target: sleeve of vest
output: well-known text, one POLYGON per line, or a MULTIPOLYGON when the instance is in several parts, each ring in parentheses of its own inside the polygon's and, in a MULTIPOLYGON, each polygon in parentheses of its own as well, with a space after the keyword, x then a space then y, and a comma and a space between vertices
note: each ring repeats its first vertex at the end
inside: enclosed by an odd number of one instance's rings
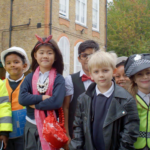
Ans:
POLYGON ((9 98, 7 90, 5 84, 2 82, 0 82, 0 131, 12 131, 12 118, 11 103, 9 102, 9 98))

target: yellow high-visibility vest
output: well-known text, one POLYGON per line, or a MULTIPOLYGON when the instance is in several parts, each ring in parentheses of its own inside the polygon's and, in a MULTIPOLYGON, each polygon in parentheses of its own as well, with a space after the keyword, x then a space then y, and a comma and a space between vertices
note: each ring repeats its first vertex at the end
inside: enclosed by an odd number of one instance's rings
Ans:
POLYGON ((134 144, 135 149, 142 149, 147 146, 150 148, 150 106, 148 106, 142 98, 138 95, 136 95, 136 97, 138 101, 137 105, 138 113, 140 121, 139 136, 137 139, 137 140, 134 144))
POLYGON ((0 132, 3 131, 12 131, 12 118, 11 103, 9 102, 9 98, 7 90, 5 84, 1 79, 0 82, 0 132))

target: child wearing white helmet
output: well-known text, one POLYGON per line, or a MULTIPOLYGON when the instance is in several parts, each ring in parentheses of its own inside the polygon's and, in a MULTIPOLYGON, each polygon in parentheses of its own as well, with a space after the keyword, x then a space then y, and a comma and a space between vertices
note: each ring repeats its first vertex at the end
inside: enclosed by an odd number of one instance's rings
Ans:
POLYGON ((23 150, 23 135, 25 123, 26 110, 23 106, 19 104, 18 100, 20 88, 20 86, 22 83, 24 79, 24 73, 29 69, 30 65, 26 52, 22 48, 18 47, 12 47, 8 49, 3 51, 1 54, 1 60, 3 65, 5 69, 9 74, 8 78, 4 81, 9 95, 9 99, 11 103, 12 114, 13 128, 13 132, 10 133, 9 136, 8 144, 6 150, 23 150))

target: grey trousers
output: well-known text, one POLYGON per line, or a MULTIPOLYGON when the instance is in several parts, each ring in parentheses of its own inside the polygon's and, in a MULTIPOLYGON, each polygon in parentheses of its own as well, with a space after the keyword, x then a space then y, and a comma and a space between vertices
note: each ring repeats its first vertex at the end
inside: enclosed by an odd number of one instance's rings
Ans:
POLYGON ((31 122, 26 121, 26 123, 24 133, 24 150, 42 150, 39 136, 37 126, 33 124, 29 123, 31 122))

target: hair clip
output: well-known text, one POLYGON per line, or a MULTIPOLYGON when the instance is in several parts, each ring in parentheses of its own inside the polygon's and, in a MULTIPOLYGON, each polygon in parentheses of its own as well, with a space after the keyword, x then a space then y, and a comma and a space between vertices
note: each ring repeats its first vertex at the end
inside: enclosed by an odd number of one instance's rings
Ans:
POLYGON ((35 35, 37 39, 40 43, 38 45, 37 44, 35 48, 42 44, 46 44, 47 43, 52 44, 48 42, 52 39, 52 35, 49 35, 45 41, 43 41, 43 39, 39 36, 36 34, 35 35))

